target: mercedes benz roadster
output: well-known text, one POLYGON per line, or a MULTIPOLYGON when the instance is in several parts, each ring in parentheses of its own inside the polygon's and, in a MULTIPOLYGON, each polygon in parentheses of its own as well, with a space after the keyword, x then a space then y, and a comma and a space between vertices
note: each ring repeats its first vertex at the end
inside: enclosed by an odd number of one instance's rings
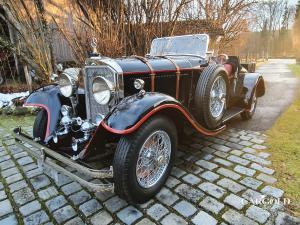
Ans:
POLYGON ((143 57, 136 55, 114 59, 95 54, 87 59, 83 68, 67 68, 62 71, 56 83, 41 88, 31 93, 24 106, 32 106, 41 108, 36 117, 33 128, 33 138, 18 128, 14 129, 14 134, 18 144, 35 156, 43 165, 47 165, 79 182, 94 191, 114 191, 123 198, 132 203, 143 203, 150 199, 161 189, 169 175, 176 155, 177 146, 187 125, 203 135, 214 136, 226 129, 226 122, 239 114, 245 120, 251 119, 255 112, 258 98, 264 95, 265 89, 263 77, 255 71, 255 64, 241 64, 238 57, 224 54, 214 55, 209 52, 209 36, 205 34, 188 35, 158 38, 153 40, 150 53, 143 57), (76 169, 78 173, 70 172, 66 167, 76 169))

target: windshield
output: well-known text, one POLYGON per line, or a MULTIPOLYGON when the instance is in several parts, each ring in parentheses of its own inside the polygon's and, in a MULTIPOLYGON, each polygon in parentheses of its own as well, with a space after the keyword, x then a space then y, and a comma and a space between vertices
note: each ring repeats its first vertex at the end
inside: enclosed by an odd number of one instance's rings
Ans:
POLYGON ((154 56, 173 55, 197 55, 195 56, 205 57, 208 49, 209 37, 208 35, 204 34, 197 34, 195 35, 188 35, 169 37, 157 38, 152 41, 151 49, 150 51, 150 55, 154 56))

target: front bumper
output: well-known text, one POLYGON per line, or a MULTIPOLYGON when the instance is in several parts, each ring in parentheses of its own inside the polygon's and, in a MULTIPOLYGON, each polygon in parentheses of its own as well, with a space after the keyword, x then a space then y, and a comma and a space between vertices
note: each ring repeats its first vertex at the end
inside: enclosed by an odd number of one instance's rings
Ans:
POLYGON ((58 172, 63 174, 78 182, 92 191, 98 192, 105 191, 113 191, 114 188, 112 183, 107 180, 107 178, 113 178, 113 171, 112 166, 108 169, 95 170, 83 165, 44 146, 36 142, 30 137, 22 132, 21 128, 15 128, 13 131, 13 135, 16 141, 16 144, 38 160, 40 165, 46 165, 58 172), (97 178, 97 183, 94 183, 83 178, 79 176, 75 173, 67 170, 62 165, 68 166, 87 177, 87 179, 93 178, 93 180, 97 178))

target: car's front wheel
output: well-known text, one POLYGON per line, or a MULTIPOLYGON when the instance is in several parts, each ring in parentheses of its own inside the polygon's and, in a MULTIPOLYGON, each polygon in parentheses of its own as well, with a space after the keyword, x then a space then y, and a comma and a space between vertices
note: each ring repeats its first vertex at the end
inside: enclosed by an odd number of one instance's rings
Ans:
POLYGON ((164 116, 155 116, 142 125, 135 134, 121 137, 116 150, 113 163, 115 188, 116 193, 129 202, 134 203, 144 203, 150 199, 161 189, 169 175, 171 170, 174 156, 177 146, 177 134, 176 127, 170 119, 164 116))

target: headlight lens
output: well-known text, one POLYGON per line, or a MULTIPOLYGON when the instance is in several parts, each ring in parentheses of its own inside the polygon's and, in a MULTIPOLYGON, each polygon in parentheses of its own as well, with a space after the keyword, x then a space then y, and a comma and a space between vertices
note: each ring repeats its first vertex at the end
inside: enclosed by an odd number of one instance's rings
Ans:
POLYGON ((97 102, 98 103, 102 105, 108 104, 111 99, 112 95, 114 91, 113 88, 113 84, 109 81, 103 77, 96 77, 93 82, 93 88, 92 86, 93 95, 95 99, 97 102))
POLYGON ((73 87, 72 82, 69 76, 65 74, 62 74, 59 80, 59 84, 60 90, 62 95, 66 97, 70 97, 73 93, 73 87))

